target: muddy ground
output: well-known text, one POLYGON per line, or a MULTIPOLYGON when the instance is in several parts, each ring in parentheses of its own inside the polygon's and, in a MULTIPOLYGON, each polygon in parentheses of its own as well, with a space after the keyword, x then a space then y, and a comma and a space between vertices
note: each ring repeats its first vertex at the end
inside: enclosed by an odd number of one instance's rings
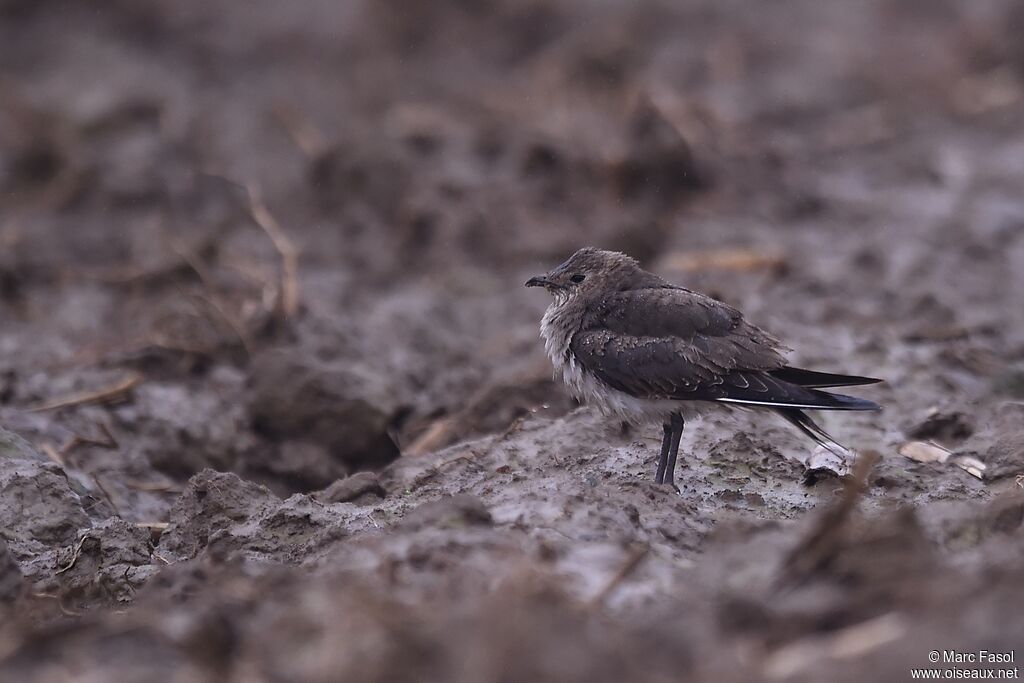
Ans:
POLYGON ((0 0, 0 681, 337 681, 903 680, 936 649, 1024 651, 1024 490, 1024 50, 1024 12, 1014 0, 820 2, 499 0, 103 3, 0 0), (860 394, 885 404, 883 414, 825 416, 827 429, 876 464, 864 477, 803 479, 811 446, 771 415, 713 413, 686 429, 676 494, 651 483, 661 430, 628 430, 573 403, 553 381, 536 332, 546 296, 521 284, 585 244, 628 251, 659 274, 733 303, 792 347, 794 364, 887 378, 860 394))

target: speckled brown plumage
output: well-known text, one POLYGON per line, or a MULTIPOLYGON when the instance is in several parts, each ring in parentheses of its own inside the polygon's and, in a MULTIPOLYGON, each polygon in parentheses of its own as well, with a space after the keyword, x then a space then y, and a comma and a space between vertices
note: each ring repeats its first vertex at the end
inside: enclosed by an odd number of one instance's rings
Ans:
MULTIPOLYGON (((659 473, 674 461, 684 406, 690 402, 711 402, 770 408, 827 447, 838 445, 801 411, 805 409, 844 410, 877 410, 877 403, 820 390, 827 387, 860 385, 879 381, 872 378, 816 372, 786 366, 784 354, 787 350, 771 335, 744 320, 742 312, 710 297, 672 284, 640 268, 636 261, 623 254, 586 247, 546 275, 531 278, 527 286, 543 286, 555 297, 542 322, 542 337, 556 370, 577 397, 593 402, 602 410, 636 422, 659 417, 666 426, 659 473)), ((671 466, 666 481, 672 483, 671 466)))

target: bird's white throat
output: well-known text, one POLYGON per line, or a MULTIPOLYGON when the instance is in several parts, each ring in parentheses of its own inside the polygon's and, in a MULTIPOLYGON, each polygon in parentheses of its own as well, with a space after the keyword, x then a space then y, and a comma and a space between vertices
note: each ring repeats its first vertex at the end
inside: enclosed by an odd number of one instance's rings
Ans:
POLYGON ((545 350, 554 367, 556 374, 565 380, 565 369, 571 358, 569 347, 572 337, 579 328, 582 318, 582 308, 570 306, 571 296, 556 296, 555 300, 547 308, 542 318, 541 325, 541 336, 545 345, 545 350))

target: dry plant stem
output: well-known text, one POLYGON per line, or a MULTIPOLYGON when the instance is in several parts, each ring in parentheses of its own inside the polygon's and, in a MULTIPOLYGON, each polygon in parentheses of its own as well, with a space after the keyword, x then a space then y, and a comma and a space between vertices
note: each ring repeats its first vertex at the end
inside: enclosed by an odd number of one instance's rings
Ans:
POLYGON ((405 450, 404 455, 420 456, 436 451, 448 444, 450 438, 456 427, 454 418, 441 418, 432 424, 405 450))
POLYGON ((308 158, 314 158, 323 152, 327 146, 326 141, 323 135, 301 111, 287 104, 279 103, 273 107, 273 113, 290 138, 308 158))
POLYGON ((215 246, 217 238, 212 235, 208 235, 190 245, 174 245, 173 250, 178 259, 170 259, 149 269, 143 269, 130 267, 122 267, 93 272, 87 272, 83 274, 85 278, 113 285, 129 285, 152 282, 171 278, 183 274, 190 269, 194 270, 192 263, 181 257, 183 252, 190 254, 205 253, 215 246))
POLYGON ((111 402, 121 399, 142 381, 142 375, 134 374, 127 377, 111 387, 91 392, 83 392, 33 405, 28 408, 28 412, 39 412, 80 405, 111 402))
POLYGON ((123 517, 123 514, 102 482, 96 474, 92 474, 91 478, 102 494, 107 503, 108 503, 118 517, 123 517))
POLYGON ((160 483, 148 482, 126 479, 121 482, 127 487, 134 490, 153 493, 168 492, 177 493, 181 492, 182 488, 174 483, 160 483))
POLYGON ((643 545, 633 550, 633 551, 627 558, 624 564, 609 581, 591 600, 588 604, 588 608, 595 608, 603 605, 615 590, 633 574, 647 556, 650 550, 649 545, 643 545))
POLYGON ((668 270, 684 272, 696 272, 716 270, 738 271, 742 272, 761 269, 774 270, 786 266, 785 257, 778 252, 761 250, 752 248, 735 248, 677 252, 668 255, 663 263, 668 270))
POLYGON ((841 540, 844 527, 857 503, 866 490, 868 475, 880 457, 878 453, 873 451, 866 451, 855 462, 851 475, 847 482, 837 503, 820 516, 811 530, 789 554, 783 565, 779 583, 797 584, 826 563, 841 540))
POLYGON ((58 450, 52 444, 44 443, 40 448, 51 460, 63 468, 67 468, 67 458, 78 446, 94 446, 107 449, 117 449, 119 445, 107 426, 101 422, 98 427, 103 434, 103 438, 99 439, 75 435, 64 445, 58 450))
POLYGON ((64 567, 57 569, 56 574, 61 574, 72 568, 79 558, 84 544, 88 537, 87 535, 83 535, 76 546, 71 559, 64 567))
POLYGON ((44 443, 40 448, 47 457, 62 468, 66 468, 66 462, 59 452, 54 448, 52 444, 44 443))
POLYGON ((61 597, 52 593, 40 592, 34 592, 30 594, 33 598, 42 599, 55 600, 62 614, 69 617, 76 617, 81 616, 81 612, 74 611, 69 609, 64 605, 61 597))
POLYGON ((248 184, 247 188, 250 204, 250 211, 253 219, 268 236, 282 259, 282 272, 277 311, 278 315, 286 319, 292 317, 297 313, 299 305, 298 272, 298 251, 263 202, 258 189, 254 186, 248 184))
POLYGON ((62 460, 66 458, 70 453, 80 446, 93 446, 110 450, 119 449, 119 444, 105 424, 101 422, 97 424, 103 435, 102 439, 81 436, 76 434, 63 446, 59 449, 59 454, 62 460))

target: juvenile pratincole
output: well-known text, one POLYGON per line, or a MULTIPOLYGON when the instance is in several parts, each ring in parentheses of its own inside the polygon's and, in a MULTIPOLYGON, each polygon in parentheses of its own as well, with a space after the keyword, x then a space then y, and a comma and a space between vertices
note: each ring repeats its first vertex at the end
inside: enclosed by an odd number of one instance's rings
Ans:
POLYGON ((542 286, 555 298, 542 317, 541 332, 546 350, 557 372, 578 399, 595 404, 604 413, 634 423, 662 421, 664 433, 655 482, 674 486, 674 470, 685 417, 693 414, 694 408, 711 403, 773 410, 826 449, 845 450, 803 411, 808 410, 875 411, 881 406, 869 400, 823 391, 822 388, 864 385, 882 381, 874 378, 818 372, 788 366, 782 354, 787 350, 774 337, 744 320, 740 311, 710 297, 670 283, 640 268, 636 260, 624 254, 586 247, 549 272, 526 281, 526 287, 542 286))

